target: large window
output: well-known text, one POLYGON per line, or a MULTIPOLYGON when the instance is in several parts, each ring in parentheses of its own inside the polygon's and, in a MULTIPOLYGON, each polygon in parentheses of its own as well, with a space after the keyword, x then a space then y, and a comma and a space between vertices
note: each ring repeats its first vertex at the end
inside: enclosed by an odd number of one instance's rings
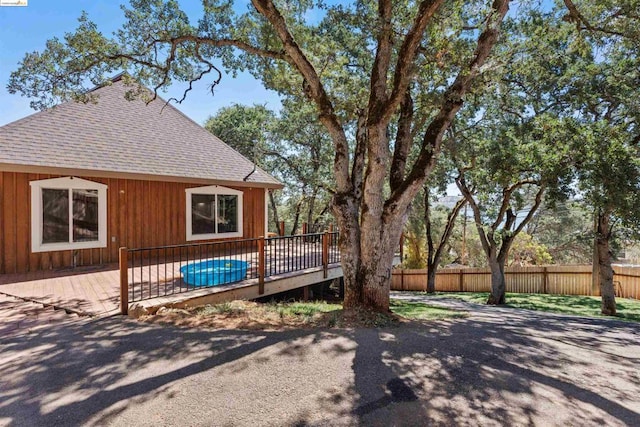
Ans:
POLYGON ((210 186, 206 187, 192 188, 186 190, 186 207, 187 213, 186 218, 187 240, 200 240, 218 238, 242 237, 243 217, 242 207, 243 205, 242 192, 237 190, 219 186, 210 186))
POLYGON ((106 185, 77 178, 57 178, 30 182, 31 188, 31 208, 32 252, 106 247, 106 193, 107 189, 106 185))

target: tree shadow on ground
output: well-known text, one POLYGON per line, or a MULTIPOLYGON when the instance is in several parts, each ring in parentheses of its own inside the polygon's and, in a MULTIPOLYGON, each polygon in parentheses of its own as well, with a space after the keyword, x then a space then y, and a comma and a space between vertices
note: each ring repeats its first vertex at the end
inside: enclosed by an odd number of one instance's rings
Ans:
POLYGON ((637 372, 637 362, 640 355, 640 333, 635 326, 624 322, 535 313, 521 310, 482 307, 476 315, 464 320, 434 323, 427 327, 403 328, 390 332, 396 345, 389 345, 387 338, 361 352, 357 350, 354 362, 355 388, 361 399, 356 409, 363 425, 378 424, 380 419, 404 419, 409 424, 531 425, 536 424, 575 424, 579 419, 582 424, 603 424, 637 425, 640 421, 640 377, 637 372), (390 382, 401 380, 419 397, 407 404, 407 399, 395 398, 390 382), (370 407, 377 400, 389 405, 382 408, 370 407), (373 395, 361 395, 360 390, 373 391, 373 395))
POLYGON ((129 413, 136 414, 138 425, 185 423, 215 425, 305 425, 324 424, 399 425, 586 424, 635 425, 640 419, 640 377, 636 370, 640 352, 640 333, 632 324, 598 319, 589 320, 517 310, 479 308, 467 319, 406 324, 382 329, 304 329, 273 332, 187 329, 145 324, 117 317, 87 323, 56 325, 34 333, 0 340, 0 421, 10 425, 64 425, 124 423, 129 413), (209 393, 207 400, 198 393, 209 393))

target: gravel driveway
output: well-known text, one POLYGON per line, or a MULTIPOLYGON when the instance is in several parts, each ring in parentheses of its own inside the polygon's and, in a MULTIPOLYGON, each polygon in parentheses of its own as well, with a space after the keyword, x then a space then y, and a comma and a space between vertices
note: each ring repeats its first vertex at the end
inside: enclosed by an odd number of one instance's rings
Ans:
POLYGON ((23 426, 85 425, 152 426, 358 425, 595 425, 640 425, 640 332, 637 324, 480 306, 440 299, 439 303, 470 311, 468 318, 380 329, 335 330, 304 330, 269 332, 183 329, 144 324, 120 317, 56 325, 27 334, 0 338, 0 425, 23 426))

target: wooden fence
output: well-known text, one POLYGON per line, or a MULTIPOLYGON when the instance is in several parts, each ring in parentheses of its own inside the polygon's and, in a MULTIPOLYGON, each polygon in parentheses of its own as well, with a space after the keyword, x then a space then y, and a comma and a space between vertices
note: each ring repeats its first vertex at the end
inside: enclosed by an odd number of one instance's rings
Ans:
MULTIPOLYGON (((505 269, 506 288, 507 292, 520 293, 539 293, 573 295, 589 295, 600 296, 600 289, 592 290, 592 270, 590 265, 550 265, 548 266, 520 267, 509 267, 505 269)), ((490 292, 491 277, 489 268, 444 268, 437 271, 436 278, 436 291, 475 292, 490 292)), ((614 266, 614 280, 617 296, 628 298, 640 299, 640 267, 628 267, 614 266)), ((392 290, 403 290, 426 291, 427 277, 427 269, 408 270, 394 269, 392 275, 392 290)))

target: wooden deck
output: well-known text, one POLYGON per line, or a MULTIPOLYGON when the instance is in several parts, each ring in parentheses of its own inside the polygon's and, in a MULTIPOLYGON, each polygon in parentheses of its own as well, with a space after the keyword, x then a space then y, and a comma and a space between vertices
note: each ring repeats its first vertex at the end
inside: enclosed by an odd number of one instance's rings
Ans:
MULTIPOLYGON (((201 286, 195 286, 184 281, 180 269, 185 266, 210 260, 232 260, 239 259, 247 262, 249 266, 247 270, 246 280, 237 283, 242 283, 252 279, 258 279, 258 252, 247 252, 239 255, 233 255, 214 257, 205 257, 175 258, 175 254, 157 253, 145 259, 138 258, 133 254, 129 255, 128 281, 129 285, 129 302, 139 301, 210 288, 223 289, 227 285, 201 286)), ((295 251, 285 246, 277 247, 266 247, 265 252, 265 275, 267 280, 272 277, 287 275, 311 271, 322 267, 322 245, 317 242, 300 244, 295 251)), ((224 280, 223 275, 218 275, 220 279, 224 280)))
POLYGON ((8 274, 0 275, 0 293, 68 310, 82 315, 101 316, 119 313, 119 272, 117 263, 103 266, 97 267, 84 267, 26 273, 22 274, 8 274))
MULTIPOLYGON (((109 264, 104 266, 70 268, 18 274, 8 274, 0 275, 0 293, 68 310, 82 315, 99 316, 112 315, 120 312, 120 272, 117 264, 109 264)), ((204 259, 184 259, 177 261, 162 262, 146 260, 141 266, 130 260, 128 272, 129 292, 129 302, 154 301, 164 302, 185 300, 194 297, 201 298, 209 294, 216 294, 217 301, 227 298, 254 298, 258 296, 253 289, 257 287, 257 252, 242 255, 251 263, 245 280, 211 287, 195 287, 184 282, 179 267, 204 259)), ((287 248, 271 248, 266 251, 266 283, 272 283, 269 287, 269 294, 315 283, 321 278, 317 273, 322 270, 322 247, 316 243, 306 243, 295 252, 287 248), (301 276, 302 280, 292 281, 295 276, 301 276)), ((334 262, 331 267, 333 271, 330 277, 335 277, 338 264, 334 262)))

